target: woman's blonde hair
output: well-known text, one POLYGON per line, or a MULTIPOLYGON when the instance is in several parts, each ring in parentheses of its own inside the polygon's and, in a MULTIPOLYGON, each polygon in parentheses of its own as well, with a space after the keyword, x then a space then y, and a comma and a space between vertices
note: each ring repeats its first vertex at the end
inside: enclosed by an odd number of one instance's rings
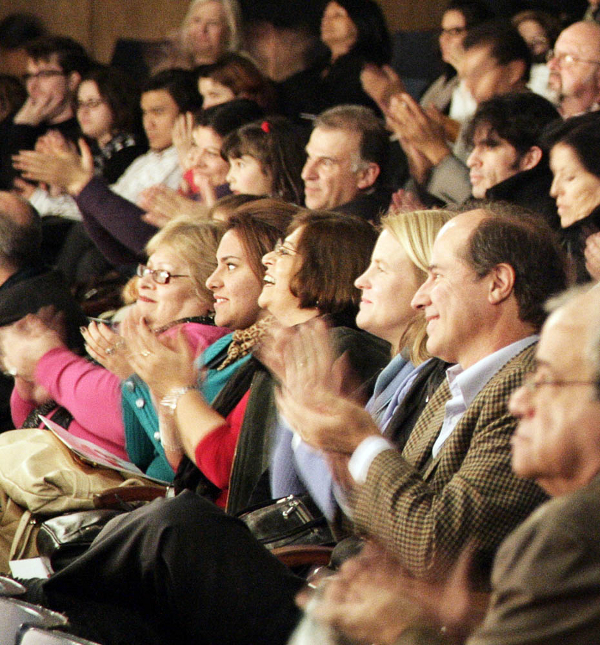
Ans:
POLYGON ((217 247, 225 231, 225 226, 222 222, 193 219, 187 216, 180 216, 170 222, 150 239, 146 247, 146 251, 149 256, 163 246, 167 246, 180 258, 186 263, 198 296, 202 301, 210 303, 211 309, 214 301, 212 293, 206 286, 206 280, 214 271, 217 265, 216 258, 217 247))
MULTIPOLYGON (((438 233, 445 223, 452 217, 453 213, 442 210, 420 210, 407 212, 390 213, 382 219, 382 228, 389 231, 402 246, 414 266, 415 273, 421 284, 426 280, 434 241, 438 233)), ((409 347, 411 361, 416 365, 430 358, 426 348, 426 322, 423 315, 417 314, 408 327, 400 343, 400 347, 409 347)))

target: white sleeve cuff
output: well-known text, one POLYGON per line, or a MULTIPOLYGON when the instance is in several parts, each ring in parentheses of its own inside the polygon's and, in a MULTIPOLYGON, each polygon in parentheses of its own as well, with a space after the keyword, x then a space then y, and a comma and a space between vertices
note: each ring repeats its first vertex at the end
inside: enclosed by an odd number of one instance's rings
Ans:
POLYGON ((382 452, 391 449, 395 447, 386 439, 380 436, 373 435, 364 439, 355 450, 348 464, 349 471, 354 480, 357 484, 361 484, 365 483, 371 465, 374 459, 382 452))

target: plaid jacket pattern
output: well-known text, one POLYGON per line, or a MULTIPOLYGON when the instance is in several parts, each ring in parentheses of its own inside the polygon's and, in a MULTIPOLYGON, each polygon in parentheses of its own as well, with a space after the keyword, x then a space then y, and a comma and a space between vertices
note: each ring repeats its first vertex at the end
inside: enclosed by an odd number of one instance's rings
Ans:
POLYGON ((522 382, 524 375, 533 370, 534 344, 515 357, 500 369, 475 398, 434 460, 431 451, 444 419, 445 405, 451 395, 446 381, 438 388, 421 415, 402 453, 392 450, 385 451, 377 456, 370 467, 367 480, 353 495, 354 519, 358 532, 375 537, 384 542, 414 575, 426 577, 451 564, 466 545, 473 539, 483 554, 492 557, 500 543, 546 496, 535 483, 516 478, 511 469, 510 438, 516 426, 516 420, 507 410, 509 396, 522 382))

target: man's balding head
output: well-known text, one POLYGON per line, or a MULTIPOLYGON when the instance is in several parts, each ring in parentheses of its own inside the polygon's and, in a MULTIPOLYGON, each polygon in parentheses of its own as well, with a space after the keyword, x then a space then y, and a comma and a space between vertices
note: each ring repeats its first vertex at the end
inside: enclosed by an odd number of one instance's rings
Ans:
POLYGON ((579 290, 566 296, 567 302, 554 311, 544 326, 536 353, 537 368, 530 383, 518 389, 511 398, 510 412, 519 418, 519 424, 513 439, 513 469, 520 476, 534 479, 553 496, 570 493, 587 484, 600 471, 600 402, 597 385, 600 361, 600 342, 598 321, 600 317, 600 287, 594 287, 583 292, 579 290))
POLYGON ((0 191, 0 265, 5 272, 14 272, 27 266, 38 264, 40 260, 41 238, 41 221, 38 215, 26 200, 10 192, 0 191))
POLYGON ((549 60, 548 65, 550 70, 549 87, 557 92, 562 116, 566 118, 596 109, 600 101, 600 25, 594 22, 577 22, 564 29, 559 36, 555 44, 553 57, 549 60))
POLYGON ((470 210, 454 217, 440 230, 433 247, 428 279, 417 292, 412 301, 413 308, 423 310, 428 323, 427 349, 433 355, 466 368, 498 350, 539 330, 545 316, 543 305, 547 298, 566 287, 566 274, 562 254, 551 230, 541 219, 511 205, 489 205, 484 209, 470 210))

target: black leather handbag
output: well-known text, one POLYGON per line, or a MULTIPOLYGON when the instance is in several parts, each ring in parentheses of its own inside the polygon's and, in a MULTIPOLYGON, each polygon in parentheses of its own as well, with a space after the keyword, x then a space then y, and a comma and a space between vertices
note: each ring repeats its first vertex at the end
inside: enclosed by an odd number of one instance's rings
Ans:
POLYGON ((49 560, 53 570, 56 572, 60 570, 88 549, 94 539, 113 517, 119 515, 124 511, 111 509, 95 509, 61 515, 48 519, 41 523, 36 540, 39 555, 49 560))
POLYGON ((334 544, 335 540, 326 520, 309 496, 305 495, 299 496, 290 495, 275 502, 250 508, 238 514, 239 518, 245 522, 256 539, 269 549, 285 546, 298 545, 327 545, 334 544))

